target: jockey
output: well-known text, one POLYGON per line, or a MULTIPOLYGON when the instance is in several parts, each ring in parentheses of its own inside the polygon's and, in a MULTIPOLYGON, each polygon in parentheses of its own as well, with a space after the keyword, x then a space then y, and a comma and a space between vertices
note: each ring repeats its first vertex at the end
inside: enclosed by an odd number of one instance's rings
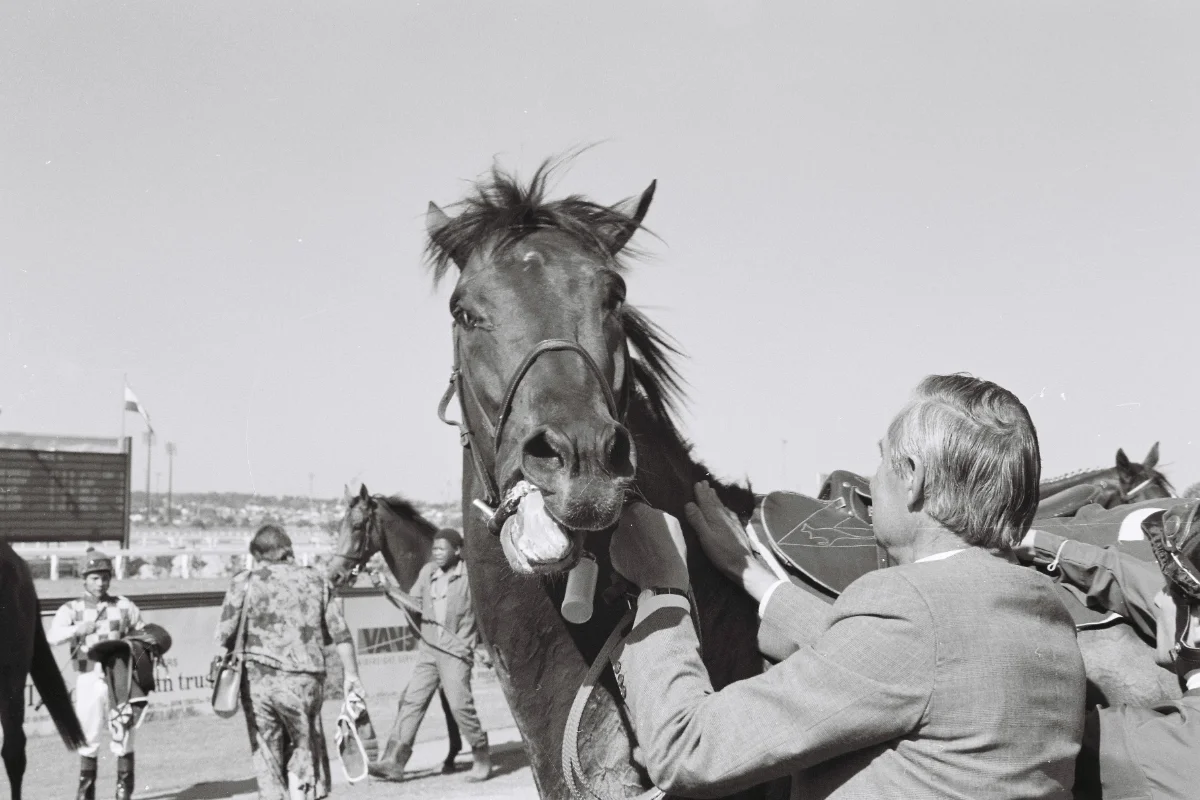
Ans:
POLYGON ((1091 601, 1126 617, 1141 633, 1157 641, 1156 662, 1167 668, 1174 668, 1184 693, 1180 700, 1149 709, 1126 706, 1094 709, 1088 713, 1082 750, 1077 765, 1076 798, 1178 798, 1194 796, 1200 782, 1200 686, 1200 500, 1190 500, 1150 514, 1141 525, 1160 568, 1111 547, 1101 547, 1060 537, 1042 530, 1031 530, 1015 552, 1020 560, 1040 566, 1053 564, 1063 580, 1086 592, 1091 601))
MULTIPOLYGON (((94 800, 100 734, 109 717, 108 688, 102 665, 88 657, 89 650, 99 642, 120 639, 143 627, 139 608, 126 597, 109 595, 108 591, 113 573, 112 560, 106 555, 90 548, 83 572, 84 593, 80 598, 64 603, 56 613, 46 637, 50 644, 70 643, 72 662, 78 675, 74 693, 75 710, 87 739, 87 744, 79 750, 81 758, 80 777, 76 800, 94 800)), ((118 758, 117 771, 116 800, 130 800, 134 785, 134 729, 121 724, 110 725, 110 749, 118 758)))

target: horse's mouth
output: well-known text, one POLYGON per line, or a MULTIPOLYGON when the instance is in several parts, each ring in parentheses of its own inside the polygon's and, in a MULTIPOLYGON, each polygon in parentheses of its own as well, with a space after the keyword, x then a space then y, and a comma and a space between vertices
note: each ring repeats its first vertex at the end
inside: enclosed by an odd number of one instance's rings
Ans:
POLYGON ((519 482, 511 488, 500 505, 491 525, 498 527, 502 548, 510 565, 517 574, 534 575, 563 573, 574 567, 582 553, 584 540, 588 532, 564 523, 561 518, 547 502, 542 492, 528 483, 519 482))

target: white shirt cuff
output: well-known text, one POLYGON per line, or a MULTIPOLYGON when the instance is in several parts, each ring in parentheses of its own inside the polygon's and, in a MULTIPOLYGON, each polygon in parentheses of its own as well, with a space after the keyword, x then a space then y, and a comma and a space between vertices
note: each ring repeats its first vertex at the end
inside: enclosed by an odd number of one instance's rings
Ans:
POLYGON ((633 626, 636 627, 640 624, 651 614, 660 609, 671 607, 681 608, 690 614, 690 603, 687 597, 675 594, 661 594, 659 595, 651 595, 645 598, 639 598, 633 626))
POLYGON ((1187 674, 1185 681, 1186 690, 1190 691, 1196 689, 1200 689, 1200 670, 1193 670, 1187 674))
POLYGON ((758 616, 761 620, 764 617, 768 602, 777 588, 782 585, 791 582, 785 579, 779 579, 768 588, 758 606, 758 616))

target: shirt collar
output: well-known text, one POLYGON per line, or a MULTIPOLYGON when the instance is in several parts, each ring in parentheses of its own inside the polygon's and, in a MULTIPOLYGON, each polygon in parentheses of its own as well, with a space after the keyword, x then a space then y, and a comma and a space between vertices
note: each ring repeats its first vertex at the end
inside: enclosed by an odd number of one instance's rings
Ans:
POLYGON ((463 562, 461 558, 460 558, 451 569, 447 571, 443 570, 435 564, 434 567, 434 576, 437 577, 454 578, 462 576, 463 562))
POLYGON ((918 559, 913 563, 929 562, 943 560, 962 552, 967 548, 959 548, 953 550, 945 551, 937 553, 918 559))

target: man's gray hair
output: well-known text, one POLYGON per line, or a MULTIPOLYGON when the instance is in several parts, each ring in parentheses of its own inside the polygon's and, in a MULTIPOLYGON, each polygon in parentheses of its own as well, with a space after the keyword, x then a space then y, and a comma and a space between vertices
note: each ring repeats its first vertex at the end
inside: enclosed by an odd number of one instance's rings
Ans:
POLYGON ((294 557, 291 539, 282 528, 273 524, 267 524, 259 528, 250 542, 250 553, 254 558, 267 562, 282 562, 294 557))
POLYGON ((907 478, 913 472, 913 458, 920 458, 925 466, 924 511, 972 545, 993 548, 1011 547, 1021 540, 1030 527, 1038 506, 1041 463, 1037 434, 1027 409, 1014 394, 996 384, 963 374, 927 376, 916 388, 913 398, 888 427, 887 439, 894 471, 907 478))

